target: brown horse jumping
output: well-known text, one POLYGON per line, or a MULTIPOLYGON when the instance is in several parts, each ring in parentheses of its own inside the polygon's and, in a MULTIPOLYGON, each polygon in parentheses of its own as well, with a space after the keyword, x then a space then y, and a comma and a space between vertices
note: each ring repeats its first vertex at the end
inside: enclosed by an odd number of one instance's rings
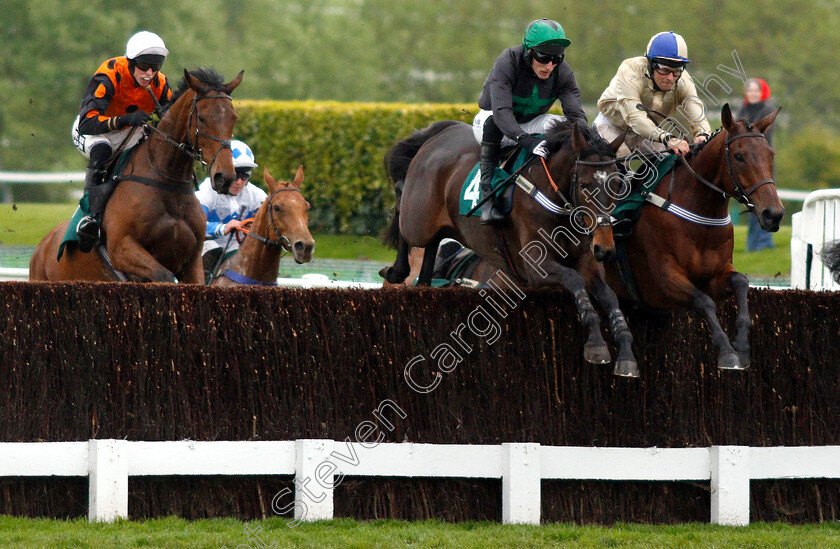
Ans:
POLYGON ((254 221, 237 253, 226 260, 219 269, 219 276, 212 281, 210 285, 226 287, 242 285, 259 285, 276 286, 281 255, 285 251, 291 253, 296 263, 301 264, 311 261, 315 243, 308 229, 308 213, 310 206, 301 193, 300 188, 303 181, 303 166, 300 166, 292 183, 282 181, 277 183, 265 167, 264 174, 270 193, 255 215, 254 221))
MULTIPOLYGON (((185 71, 184 76, 157 128, 150 137, 136 147, 119 175, 120 181, 107 205, 103 218, 107 252, 115 269, 124 273, 133 281, 204 283, 201 254, 206 221, 199 202, 195 196, 193 162, 198 159, 207 167, 214 189, 226 193, 235 176, 230 147, 230 140, 237 117, 230 95, 242 80, 242 73, 225 85, 221 77, 211 69, 200 69, 192 72, 185 71)), ((116 280, 97 253, 82 253, 73 245, 67 245, 59 261, 58 251, 70 221, 55 228, 39 243, 30 262, 30 280, 116 280)))
POLYGON ((604 282, 602 268, 596 259, 606 259, 613 253, 614 247, 609 217, 600 212, 611 205, 607 174, 615 169, 615 152, 624 137, 609 145, 591 129, 566 122, 553 126, 546 135, 551 153, 545 163, 534 157, 520 170, 517 185, 527 192, 514 192, 512 209, 506 223, 497 228, 481 225, 478 217, 460 215, 460 194, 465 179, 478 160, 479 149, 469 125, 452 121, 434 123, 397 144, 385 157, 386 168, 398 191, 396 212, 385 241, 398 249, 394 265, 379 273, 390 283, 401 283, 409 273, 409 247, 425 247, 424 257, 418 280, 423 286, 430 283, 439 242, 446 237, 454 238, 472 249, 503 273, 529 286, 562 285, 574 295, 580 318, 589 331, 583 355, 591 363, 604 364, 612 359, 600 329, 600 318, 589 298, 588 291, 593 293, 609 315, 613 335, 620 349, 615 371, 618 375, 635 376, 638 370, 631 349, 632 338, 614 293, 604 282))
POLYGON ((661 207, 646 203, 626 245, 627 260, 634 284, 626 287, 617 263, 606 265, 607 281, 620 296, 635 299, 651 309, 693 308, 709 322, 718 352, 717 364, 720 369, 741 369, 749 366, 748 332, 751 326, 747 302, 748 278, 732 266, 734 234, 728 211, 729 199, 734 198, 756 215, 762 230, 776 232, 784 213, 772 175, 774 152, 762 133, 775 121, 778 110, 754 124, 734 120, 727 104, 722 110, 722 128, 684 165, 678 164, 672 174, 662 179, 655 192, 661 207), (738 309, 735 337, 731 345, 718 320, 715 303, 734 294, 738 309))

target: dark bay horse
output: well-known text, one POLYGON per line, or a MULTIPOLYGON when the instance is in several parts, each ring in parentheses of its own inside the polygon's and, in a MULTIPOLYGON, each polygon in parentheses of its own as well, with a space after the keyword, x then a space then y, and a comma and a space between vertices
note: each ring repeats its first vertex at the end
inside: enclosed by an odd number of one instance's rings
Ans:
POLYGON ((301 264, 311 261, 315 243, 308 228, 308 213, 310 205, 304 198, 300 190, 303 179, 303 166, 300 166, 292 183, 282 181, 277 183, 265 167, 264 178, 269 188, 269 194, 258 210, 242 244, 237 253, 226 260, 219 269, 219 276, 212 281, 210 285, 226 287, 242 285, 260 285, 275 286, 278 275, 281 255, 285 251, 291 253, 296 263, 301 264))
POLYGON ((624 136, 609 144, 590 129, 567 121, 556 125, 547 132, 550 154, 544 163, 533 157, 520 172, 517 182, 527 192, 514 192, 512 209, 505 223, 497 228, 481 225, 478 217, 460 215, 460 194, 465 179, 478 160, 479 149, 469 125, 451 120, 435 123, 400 142, 386 154, 385 167, 398 192, 395 215, 384 240, 398 250, 394 265, 379 272, 389 283, 401 283, 409 273, 408 255, 410 247, 425 247, 424 257, 418 281, 422 286, 430 283, 439 242, 446 237, 454 238, 475 251, 500 271, 527 286, 562 285, 574 295, 580 318, 589 331, 583 357, 591 363, 602 364, 611 360, 608 348, 600 330, 600 318, 589 298, 588 291, 594 295, 609 315, 612 334, 620 349, 615 371, 618 375, 637 376, 637 366, 631 350, 632 338, 614 292, 604 283, 602 267, 595 258, 608 259, 614 248, 609 217, 600 212, 611 205, 611 194, 607 192, 608 174, 615 170, 615 153, 624 136))
MULTIPOLYGON (((226 193, 235 177, 230 141, 237 117, 230 95, 242 80, 242 71, 233 81, 224 84, 221 76, 211 69, 200 69, 186 72, 156 130, 132 152, 120 175, 120 181, 107 205, 103 218, 107 252, 115 269, 124 273, 133 281, 204 283, 201 255, 206 219, 195 193, 194 159, 206 165, 214 190, 226 193)), ((67 245, 59 261, 58 250, 70 221, 53 229, 38 245, 30 262, 30 280, 116 280, 96 252, 81 253, 75 245, 67 245)))
POLYGON ((652 309, 694 308, 709 323, 718 352, 717 364, 720 369, 741 369, 749 366, 748 332, 751 325, 747 302, 748 278, 734 269, 732 262, 734 234, 728 211, 730 197, 734 198, 747 207, 757 218, 763 230, 773 232, 778 230, 784 211, 776 190, 772 172, 774 152, 762 133, 775 121, 778 110, 754 124, 734 120, 728 105, 724 105, 721 115, 723 127, 702 146, 685 165, 678 163, 672 175, 665 175, 654 193, 665 200, 670 196, 672 208, 668 211, 649 203, 643 205, 641 215, 626 243, 627 258, 634 285, 625 286, 617 263, 606 265, 607 281, 620 296, 633 299, 652 309), (735 338, 731 344, 717 319, 716 302, 734 294, 738 309, 735 338))

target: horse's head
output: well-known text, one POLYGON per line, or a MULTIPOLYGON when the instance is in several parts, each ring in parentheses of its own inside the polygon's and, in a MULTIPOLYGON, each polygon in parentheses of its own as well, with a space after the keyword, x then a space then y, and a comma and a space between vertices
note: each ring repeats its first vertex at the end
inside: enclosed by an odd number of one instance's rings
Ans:
POLYGON ((724 190, 733 195, 748 207, 757 218, 762 229, 769 232, 776 232, 784 215, 784 208, 778 196, 773 176, 773 161, 775 153, 763 134, 774 122, 780 108, 754 124, 743 121, 735 121, 727 103, 721 111, 722 126, 726 131, 726 140, 724 149, 729 177, 724 177, 724 190))
POLYGON ((571 226, 582 235, 592 234, 590 250, 598 261, 610 260, 616 252, 609 215, 620 189, 612 189, 623 184, 615 163, 617 150, 623 142, 624 135, 619 136, 611 143, 607 143, 591 128, 569 122, 554 126, 546 135, 552 150, 558 151, 549 158, 549 170, 557 180, 558 188, 563 188, 561 181, 568 181, 569 199, 574 207, 571 226))
POLYGON ((212 187, 218 193, 227 194, 235 178, 235 173, 230 145, 234 126, 238 117, 229 94, 241 83, 244 71, 240 71, 236 78, 225 84, 216 84, 202 80, 185 70, 185 81, 195 94, 188 131, 192 132, 190 138, 199 152, 201 161, 207 168, 212 187))
POLYGON ((299 264, 311 261, 315 243, 308 227, 308 213, 310 205, 305 199, 300 191, 300 187, 303 181, 303 168, 301 164, 292 183, 283 181, 278 182, 272 177, 267 168, 264 169, 264 177, 269 189, 269 194, 266 207, 269 225, 279 240, 283 241, 283 247, 292 254, 295 262, 299 264))

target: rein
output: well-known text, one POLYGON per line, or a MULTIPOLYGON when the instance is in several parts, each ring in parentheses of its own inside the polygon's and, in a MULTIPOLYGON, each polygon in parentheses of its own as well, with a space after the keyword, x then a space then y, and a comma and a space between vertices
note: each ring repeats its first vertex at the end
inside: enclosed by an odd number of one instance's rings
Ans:
POLYGON ((759 188, 766 184, 776 184, 773 178, 764 179, 745 189, 743 185, 734 170, 731 159, 730 144, 740 138, 759 137, 766 139, 765 134, 758 132, 744 134, 736 135, 727 139, 725 143, 725 155, 728 171, 736 193, 732 194, 713 184, 695 172, 688 163, 683 155, 679 155, 682 163, 697 181, 719 193, 725 198, 732 198, 751 210, 755 206, 749 201, 749 196, 759 188))

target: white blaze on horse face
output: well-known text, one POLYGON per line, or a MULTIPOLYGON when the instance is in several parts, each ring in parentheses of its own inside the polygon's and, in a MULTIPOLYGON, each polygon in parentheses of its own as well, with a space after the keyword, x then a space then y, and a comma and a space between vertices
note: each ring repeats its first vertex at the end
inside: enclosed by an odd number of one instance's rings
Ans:
POLYGON ((602 185, 607 181, 608 177, 607 171, 599 170, 595 172, 594 177, 595 181, 602 185))

